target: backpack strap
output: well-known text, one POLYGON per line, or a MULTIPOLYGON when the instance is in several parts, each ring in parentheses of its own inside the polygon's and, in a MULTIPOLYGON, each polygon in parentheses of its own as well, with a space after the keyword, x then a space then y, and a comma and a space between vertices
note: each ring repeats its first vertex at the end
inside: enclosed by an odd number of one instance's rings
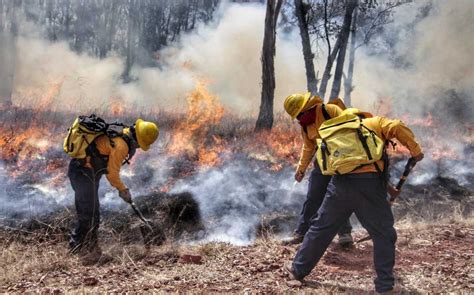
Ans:
POLYGON ((331 119, 331 117, 329 113, 328 113, 326 109, 325 104, 322 104, 322 110, 323 118, 324 116, 325 120, 327 120, 331 119))
POLYGON ((136 144, 134 144, 134 139, 125 134, 122 134, 121 137, 127 144, 129 151, 127 156, 124 160, 122 164, 122 165, 129 164, 130 164, 130 160, 132 159, 136 152, 136 144))
MULTIPOLYGON (((136 152, 136 147, 135 140, 125 134, 115 131, 117 130, 108 129, 105 133, 109 140, 112 148, 116 146, 113 138, 121 137, 126 143, 128 147, 128 153, 122 164, 122 165, 129 164, 131 159, 132 159, 136 152)), ((95 141, 89 143, 87 150, 86 150, 89 155, 99 158, 108 162, 108 157, 101 154, 98 150, 96 146, 95 141)), ((112 124, 119 126, 124 126, 126 125, 120 124, 112 124)))
POLYGON ((357 133, 359 140, 360 140, 365 151, 369 160, 372 160, 373 158, 367 143, 367 139, 362 133, 361 129, 359 128, 357 129, 357 133))

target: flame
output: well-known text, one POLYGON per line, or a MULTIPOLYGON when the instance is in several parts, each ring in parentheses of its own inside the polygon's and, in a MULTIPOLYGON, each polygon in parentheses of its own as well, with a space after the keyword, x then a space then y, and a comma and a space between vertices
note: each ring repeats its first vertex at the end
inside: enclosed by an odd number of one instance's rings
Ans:
POLYGON ((110 113, 114 116, 123 116, 125 111, 125 105, 122 99, 120 98, 111 98, 111 101, 109 107, 110 113))
POLYGON ((287 118, 282 118, 278 118, 274 127, 271 131, 262 131, 252 138, 253 142, 248 142, 248 149, 252 158, 265 161, 270 163, 269 169, 273 171, 280 171, 286 165, 294 165, 298 162, 301 150, 302 142, 298 124, 291 124, 291 121, 287 118))
POLYGON ((210 82, 208 80, 198 79, 196 83, 196 88, 187 95, 188 109, 184 119, 174 127, 172 138, 170 143, 167 148, 167 151, 170 155, 177 156, 184 154, 191 158, 197 157, 198 166, 210 167, 215 166, 221 163, 220 155, 227 151, 226 142, 220 136, 216 135, 208 136, 214 127, 219 125, 224 114, 224 109, 220 103, 218 97, 209 92, 207 87, 210 82))
POLYGON ((34 182, 48 175, 50 180, 53 185, 58 185, 62 183, 65 177, 63 171, 65 164, 64 158, 59 158, 48 156, 48 152, 53 148, 56 142, 61 140, 58 135, 53 133, 54 128, 47 124, 37 124, 37 126, 30 126, 24 129, 20 128, 11 128, 7 131, 2 129, 3 136, 0 137, 0 144, 1 148, 0 159, 6 163, 10 177, 15 178, 22 176, 26 173, 30 179, 27 181, 34 182))
POLYGON ((54 101, 55 97, 57 97, 59 94, 61 90, 64 80, 62 80, 52 83, 44 95, 41 97, 37 107, 37 109, 42 110, 52 109, 51 108, 51 106, 54 101))
POLYGON ((53 109, 53 105, 55 100, 61 92, 62 86, 64 82, 64 78, 60 78, 55 81, 49 82, 44 86, 39 88, 31 89, 32 88, 17 89, 15 92, 15 100, 23 107, 31 107, 32 103, 36 111, 49 111, 53 109))
MULTIPOLYGON (((169 142, 165 147, 164 156, 182 162, 171 175, 159 189, 165 192, 170 190, 178 179, 200 170, 218 166, 234 159, 236 155, 241 155, 258 163, 260 167, 276 172, 290 166, 296 166, 301 153, 302 139, 299 125, 292 123, 285 114, 276 114, 274 128, 270 131, 253 132, 254 120, 247 121, 224 109, 218 97, 207 89, 211 81, 204 79, 196 79, 195 89, 187 94, 187 107, 184 113, 175 112, 163 114, 160 109, 149 109, 147 115, 166 117, 171 124, 169 142)), ((40 182, 48 179, 54 186, 64 185, 66 177, 66 169, 69 158, 61 151, 61 143, 66 133, 67 127, 51 119, 49 108, 61 89, 62 81, 50 85, 41 97, 40 102, 34 110, 12 106, 2 106, 0 118, 0 161, 5 162, 8 175, 14 178, 28 179, 30 183, 40 182)), ((406 116, 401 118, 410 127, 414 129, 427 157, 435 161, 443 159, 462 159, 463 152, 451 143, 447 142, 440 131, 445 129, 441 122, 431 114, 419 118, 406 116)), ((114 116, 116 120, 121 121, 134 112, 120 97, 112 97, 106 113, 114 116)), ((459 134, 454 134, 454 138, 459 138, 460 145, 474 143, 474 126, 459 126, 459 134)), ((395 150, 388 149, 392 157, 409 157, 409 151, 399 143, 395 150)), ((383 113, 381 104, 379 110, 383 113)))

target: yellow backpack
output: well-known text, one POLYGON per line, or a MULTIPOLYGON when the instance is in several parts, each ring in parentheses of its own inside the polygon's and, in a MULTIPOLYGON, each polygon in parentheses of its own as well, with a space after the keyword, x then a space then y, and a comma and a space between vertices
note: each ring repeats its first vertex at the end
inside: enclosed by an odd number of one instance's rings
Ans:
MULTIPOLYGON (((78 116, 72 125, 68 130, 68 133, 64 140, 63 147, 64 151, 72 158, 83 159, 87 157, 87 148, 97 137, 104 134, 110 138, 118 137, 123 135, 122 130, 125 125, 118 123, 106 123, 103 119, 93 114, 89 116, 78 116), (121 129, 117 129, 118 126, 121 129)), ((110 144, 114 146, 112 139, 110 144)))
POLYGON ((319 166, 324 175, 347 174, 363 166, 371 164, 381 159, 383 155, 385 145, 384 140, 377 136, 374 132, 363 125, 363 120, 357 115, 361 113, 361 110, 350 108, 343 111, 341 115, 325 121, 319 128, 319 133, 322 139, 318 139, 318 148, 316 156, 319 166))

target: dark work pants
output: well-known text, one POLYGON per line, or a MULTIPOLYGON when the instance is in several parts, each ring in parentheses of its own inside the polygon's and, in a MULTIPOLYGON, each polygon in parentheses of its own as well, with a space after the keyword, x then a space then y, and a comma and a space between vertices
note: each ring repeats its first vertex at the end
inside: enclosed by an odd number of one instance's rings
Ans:
POLYGON ((376 291, 381 292, 391 290, 394 284, 393 269, 395 261, 395 244, 397 236, 394 227, 394 220, 390 206, 386 199, 387 195, 386 190, 379 177, 376 173, 362 173, 364 174, 352 175, 334 176, 329 184, 327 193, 315 219, 312 220, 311 225, 293 261, 294 274, 299 278, 307 276, 316 265, 325 252, 340 227, 351 214, 355 213, 362 225, 369 233, 372 239, 374 247, 374 263, 377 276, 374 281, 376 291))
POLYGON ((75 204, 77 216, 77 222, 75 227, 71 233, 69 244, 71 250, 76 249, 87 248, 91 249, 97 245, 98 238, 97 234, 100 221, 100 213, 98 191, 100 179, 103 174, 100 170, 83 167, 80 160, 72 159, 69 165, 68 175, 72 187, 75 193, 75 204))
MULTIPOLYGON (((307 198, 304 204, 298 221, 297 228, 295 232, 304 236, 310 227, 311 219, 314 218, 322 204, 327 190, 328 185, 332 177, 332 176, 323 175, 318 165, 316 164, 310 175, 308 187, 307 198)), ((349 218, 347 218, 338 231, 339 235, 351 233, 352 227, 349 218)))

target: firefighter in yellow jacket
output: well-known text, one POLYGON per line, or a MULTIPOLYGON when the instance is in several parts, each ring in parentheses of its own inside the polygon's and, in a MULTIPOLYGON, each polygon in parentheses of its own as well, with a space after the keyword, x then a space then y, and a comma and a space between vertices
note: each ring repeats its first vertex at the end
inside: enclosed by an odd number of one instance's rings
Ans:
MULTIPOLYGON (((383 173, 387 169, 383 160, 363 165, 359 165, 355 156, 354 161, 355 168, 344 174, 333 175, 323 202, 318 212, 318 216, 311 221, 311 225, 293 261, 285 264, 285 268, 294 279, 301 280, 311 272, 325 252, 340 227, 351 214, 355 213, 362 226, 368 231, 373 242, 374 260, 376 275, 374 282, 376 292, 384 293, 394 290, 394 282, 393 269, 395 262, 395 244, 397 237, 394 227, 394 220, 390 204, 387 200, 387 193, 388 185, 383 173)), ((392 139, 396 139, 410 151, 412 157, 417 161, 423 159, 424 155, 411 130, 399 120, 393 120, 382 117, 374 117, 361 120, 364 129, 372 131, 382 142, 392 139)), ((343 151, 335 155, 342 147, 349 152, 357 149, 343 145, 340 149, 332 149, 330 153, 336 157, 342 156, 343 151)), ((371 135, 365 143, 366 154, 369 149, 367 142, 377 140, 371 135)), ((340 129, 342 124, 335 124, 340 129)))
MULTIPOLYGON (((343 110, 338 106, 339 100, 335 100, 325 105, 319 96, 311 96, 311 93, 296 93, 287 97, 283 106, 292 119, 297 119, 301 127, 301 133, 303 140, 303 145, 300 158, 295 175, 295 180, 300 183, 304 177, 307 168, 311 162, 316 152, 316 140, 320 138, 318 130, 322 123, 331 118, 339 116, 343 110)), ((307 197, 299 217, 297 227, 293 235, 289 240, 285 240, 283 244, 296 244, 301 243, 310 225, 311 218, 315 216, 323 201, 327 186, 331 180, 331 176, 323 175, 316 161, 314 167, 311 173, 308 186, 307 197)), ((348 218, 341 226, 339 230, 339 241, 340 245, 345 246, 351 245, 353 241, 351 235, 352 227, 348 218)))
POLYGON ((77 224, 70 236, 69 246, 72 253, 81 253, 85 255, 89 255, 92 259, 91 263, 98 261, 102 255, 98 242, 98 238, 97 234, 100 221, 98 190, 101 176, 105 174, 107 179, 112 186, 116 188, 120 197, 126 202, 131 203, 132 199, 130 191, 120 178, 120 171, 122 164, 133 156, 137 147, 147 151, 157 138, 159 134, 159 130, 156 124, 138 119, 134 125, 123 129, 123 136, 110 138, 106 135, 100 135, 88 146, 86 152, 88 156, 84 159, 72 159, 69 166, 68 172, 68 176, 75 194, 75 205, 77 213, 77 224))

